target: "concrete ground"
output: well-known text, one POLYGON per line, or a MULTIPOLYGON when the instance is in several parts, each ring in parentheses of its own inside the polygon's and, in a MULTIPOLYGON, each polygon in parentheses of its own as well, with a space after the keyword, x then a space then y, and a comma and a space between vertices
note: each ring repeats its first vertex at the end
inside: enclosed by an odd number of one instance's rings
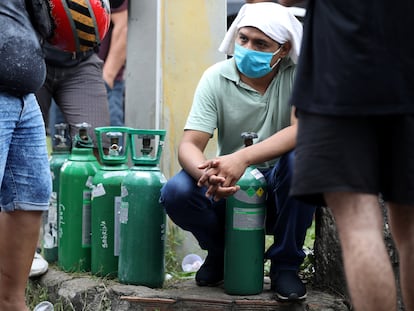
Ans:
POLYGON ((265 278, 264 290, 261 294, 249 296, 235 296, 226 294, 222 286, 216 287, 198 287, 195 283, 194 278, 183 279, 172 281, 167 281, 162 289, 153 289, 146 287, 120 284, 113 280, 102 279, 88 274, 68 274, 50 266, 47 273, 39 278, 31 281, 40 284, 43 288, 47 288, 49 300, 55 304, 55 310, 95 311, 106 310, 128 311, 132 310, 153 311, 186 310, 212 311, 225 310, 249 310, 318 311, 346 311, 351 310, 347 302, 341 297, 313 289, 308 284, 308 297, 301 303, 284 303, 276 301, 270 287, 270 281, 265 278))

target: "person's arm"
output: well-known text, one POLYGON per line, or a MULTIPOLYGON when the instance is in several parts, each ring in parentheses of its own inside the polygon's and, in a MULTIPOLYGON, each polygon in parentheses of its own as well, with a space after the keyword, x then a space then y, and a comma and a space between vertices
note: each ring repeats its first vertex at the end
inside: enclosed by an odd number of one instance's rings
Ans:
POLYGON ((108 86, 112 88, 116 77, 119 71, 125 63, 126 59, 127 38, 128 20, 128 12, 129 11, 125 10, 120 12, 114 13, 111 14, 111 20, 113 24, 113 28, 111 37, 111 41, 109 51, 103 67, 103 77, 108 86))
POLYGON ((271 160, 280 156, 290 151, 294 148, 296 144, 297 122, 295 115, 295 109, 292 109, 291 116, 291 125, 277 132, 271 136, 257 144, 254 144, 246 148, 241 149, 238 151, 248 166, 265 162, 271 160))
POLYGON ((200 178, 202 174, 202 170, 198 169, 198 165, 206 160, 204 153, 207 144, 211 136, 210 134, 205 132, 193 130, 185 130, 182 138, 180 143, 178 147, 178 160, 182 168, 196 180, 200 178))
POLYGON ((239 150, 231 154, 222 156, 215 159, 206 161, 197 167, 201 170, 204 170, 201 177, 198 182, 198 186, 208 186, 209 188, 206 195, 218 199, 232 194, 237 190, 234 186, 243 174, 245 170, 248 166, 261 163, 278 157, 294 149, 296 144, 297 122, 295 115, 295 109, 292 109, 291 118, 291 125, 279 131, 261 142, 239 150))

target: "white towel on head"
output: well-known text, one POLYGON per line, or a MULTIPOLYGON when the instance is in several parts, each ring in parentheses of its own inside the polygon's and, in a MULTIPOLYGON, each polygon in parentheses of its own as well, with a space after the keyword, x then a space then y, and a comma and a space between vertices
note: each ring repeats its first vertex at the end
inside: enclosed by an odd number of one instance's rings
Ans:
POLYGON ((276 3, 268 2, 260 2, 258 3, 244 4, 233 22, 229 28, 218 50, 229 55, 233 55, 234 51, 234 46, 238 31, 241 27, 250 26, 257 28, 272 39, 282 44, 290 40, 292 46, 289 55, 293 62, 297 63, 299 53, 302 39, 303 27, 300 21, 285 7, 276 3))

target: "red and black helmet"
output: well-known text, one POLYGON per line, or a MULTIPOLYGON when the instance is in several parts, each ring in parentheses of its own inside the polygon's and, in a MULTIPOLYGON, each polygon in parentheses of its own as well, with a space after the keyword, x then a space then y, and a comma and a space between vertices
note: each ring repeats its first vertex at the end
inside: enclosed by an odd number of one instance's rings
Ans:
POLYGON ((110 23, 110 6, 108 0, 49 0, 50 8, 54 26, 53 35, 48 41, 54 46, 65 51, 74 52, 83 52, 88 51, 98 46, 108 31, 110 23))

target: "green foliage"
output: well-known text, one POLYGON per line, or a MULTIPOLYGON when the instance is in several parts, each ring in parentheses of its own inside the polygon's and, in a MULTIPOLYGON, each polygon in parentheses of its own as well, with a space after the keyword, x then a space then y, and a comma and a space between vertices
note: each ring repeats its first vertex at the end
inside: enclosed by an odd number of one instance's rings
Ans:
MULTIPOLYGON (((315 231, 315 221, 313 221, 311 226, 308 228, 304 243, 304 249, 306 256, 300 268, 302 277, 306 279, 311 278, 314 272, 314 255, 313 251, 315 239, 316 238, 315 231)), ((266 237, 265 246, 267 250, 273 243, 273 236, 267 235, 266 237)), ((265 262, 264 269, 264 274, 269 276, 270 268, 270 260, 265 262)))
POLYGON ((27 286, 26 289, 26 300, 29 307, 29 309, 33 309, 36 305, 42 301, 48 300, 48 296, 47 289, 41 287, 39 284, 29 281, 27 286))
MULTIPOLYGON (((49 299, 49 294, 47 290, 48 289, 43 287, 38 283, 34 281, 30 280, 29 280, 27 284, 26 291, 26 302, 30 310, 34 309, 36 305, 43 301, 48 301, 49 299)), ((74 311, 74 309, 67 306, 65 307, 64 303, 60 300, 59 300, 54 303, 54 311, 74 311)))
POLYGON ((308 228, 306 237, 305 238, 304 247, 308 249, 313 249, 316 236, 315 229, 315 221, 313 221, 311 227, 308 228))
POLYGON ((49 156, 51 155, 52 149, 52 140, 50 136, 47 136, 46 138, 47 148, 49 156))
POLYGON ((166 245, 165 256, 165 266, 166 272, 173 276, 173 277, 177 275, 177 272, 181 270, 181 266, 177 256, 176 248, 180 245, 182 241, 182 237, 180 234, 179 228, 169 220, 168 225, 166 245))
POLYGON ((305 238, 304 246, 304 250, 306 254, 304 261, 301 266, 301 271, 302 277, 306 280, 310 280, 312 277, 314 273, 314 244, 316 236, 315 229, 315 221, 313 221, 311 227, 307 229, 307 234, 305 238))

